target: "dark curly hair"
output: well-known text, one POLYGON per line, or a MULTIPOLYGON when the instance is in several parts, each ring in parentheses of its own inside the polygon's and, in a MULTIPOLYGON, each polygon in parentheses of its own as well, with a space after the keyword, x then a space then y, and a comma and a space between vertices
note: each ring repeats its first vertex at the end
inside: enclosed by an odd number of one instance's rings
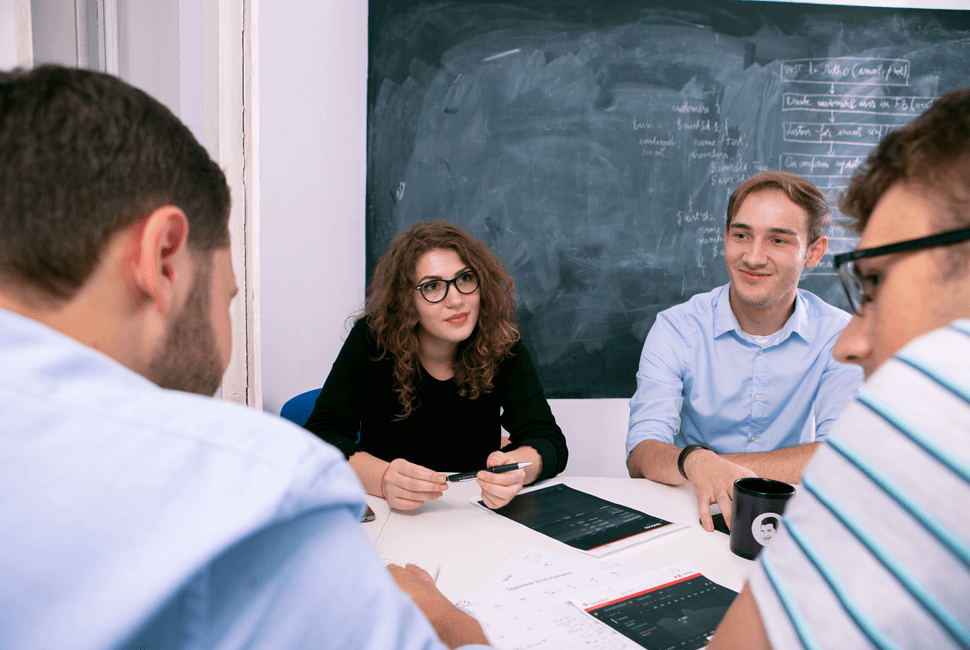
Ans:
POLYGON ((454 379, 459 395, 473 399, 492 390, 499 363, 510 354, 511 348, 520 338, 515 316, 514 280, 487 245, 457 226, 441 221, 430 221, 413 225, 396 236, 376 266, 366 300, 364 317, 380 351, 378 359, 389 358, 393 361, 393 386, 401 406, 400 419, 407 418, 417 405, 420 372, 419 343, 416 328, 418 320, 415 271, 418 260, 429 250, 453 249, 464 262, 480 276, 480 306, 477 324, 470 337, 458 345, 454 367, 454 379))

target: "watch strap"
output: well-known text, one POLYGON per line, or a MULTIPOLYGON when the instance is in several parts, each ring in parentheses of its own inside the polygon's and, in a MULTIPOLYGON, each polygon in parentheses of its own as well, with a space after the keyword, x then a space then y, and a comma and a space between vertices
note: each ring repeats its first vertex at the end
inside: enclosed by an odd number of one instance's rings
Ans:
POLYGON ((686 480, 690 480, 685 471, 684 464, 687 457, 690 453, 699 449, 703 449, 711 451, 716 454, 718 453, 706 445, 700 444, 692 444, 683 448, 680 453, 678 459, 678 469, 680 473, 686 480))

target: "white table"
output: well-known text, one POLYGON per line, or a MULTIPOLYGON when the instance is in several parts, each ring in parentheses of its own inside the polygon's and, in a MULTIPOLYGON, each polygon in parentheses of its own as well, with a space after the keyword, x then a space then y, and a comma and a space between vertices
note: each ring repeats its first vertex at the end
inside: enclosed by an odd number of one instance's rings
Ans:
MULTIPOLYGON (((481 494, 475 481, 451 484, 443 497, 410 512, 391 511, 383 499, 369 496, 368 502, 376 514, 376 520, 361 525, 381 556, 423 564, 431 559, 441 566, 436 584, 446 596, 452 597, 474 589, 491 574, 506 557, 523 546, 530 545, 569 554, 585 555, 501 516, 484 510, 470 503, 470 497, 481 494)), ((606 557, 621 557, 651 569, 657 569, 685 560, 691 561, 707 578, 739 592, 752 563, 730 553, 728 536, 716 531, 708 533, 699 525, 696 501, 690 489, 666 486, 644 479, 561 477, 562 482, 574 488, 673 522, 686 524, 689 528, 617 552, 606 557)))

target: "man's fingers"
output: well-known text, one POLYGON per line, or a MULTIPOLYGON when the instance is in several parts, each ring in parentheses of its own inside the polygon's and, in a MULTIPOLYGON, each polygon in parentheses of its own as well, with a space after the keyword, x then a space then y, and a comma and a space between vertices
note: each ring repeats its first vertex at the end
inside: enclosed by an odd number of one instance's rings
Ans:
MULTIPOLYGON (((710 512, 710 506, 711 500, 709 495, 703 493, 699 494, 695 491, 695 497, 698 503, 698 508, 701 524, 708 533, 714 531, 713 522, 710 512)), ((692 489, 695 487, 692 481, 692 489)))
POLYGON ((732 510, 733 506, 731 496, 722 490, 718 495, 717 502, 726 525, 729 530, 731 529, 732 521, 732 510))
POLYGON ((713 524, 713 520, 711 515, 709 506, 699 504, 699 510, 700 520, 703 527, 707 532, 713 532, 714 529, 713 524))
POLYGON ((429 581, 433 583, 433 579, 427 571, 421 567, 412 563, 408 563, 405 567, 405 570, 426 581, 429 581))

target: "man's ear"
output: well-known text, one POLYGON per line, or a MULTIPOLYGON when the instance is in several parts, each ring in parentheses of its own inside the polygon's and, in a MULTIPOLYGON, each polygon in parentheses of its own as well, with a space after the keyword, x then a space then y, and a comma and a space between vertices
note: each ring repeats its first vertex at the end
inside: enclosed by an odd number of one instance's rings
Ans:
POLYGON ((176 206, 167 205, 157 209, 142 221, 140 235, 135 243, 136 253, 134 280, 137 290, 146 298, 155 304, 155 308, 160 312, 168 309, 171 305, 179 283, 192 277, 187 246, 189 228, 188 221, 183 211, 176 206))
POLYGON ((808 248, 805 268, 811 269, 817 265, 827 250, 828 245, 828 241, 827 237, 823 235, 814 241, 808 248))

